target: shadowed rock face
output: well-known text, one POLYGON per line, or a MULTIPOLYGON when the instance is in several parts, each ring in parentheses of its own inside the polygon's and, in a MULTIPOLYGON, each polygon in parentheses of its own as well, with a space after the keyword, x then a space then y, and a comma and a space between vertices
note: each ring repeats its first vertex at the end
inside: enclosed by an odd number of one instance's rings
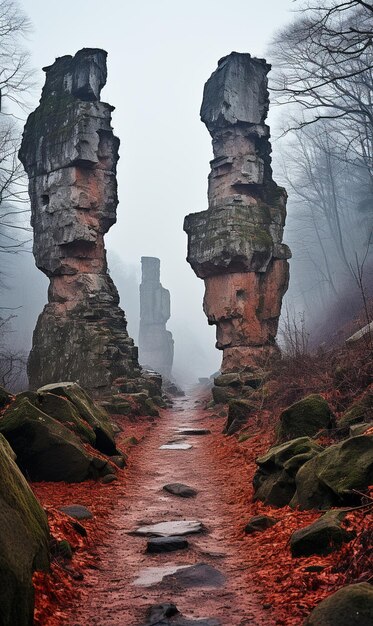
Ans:
POLYGON ((171 332, 166 330, 166 323, 170 317, 170 292, 160 284, 160 259, 153 257, 142 257, 142 281, 140 287, 140 318, 139 341, 139 356, 141 364, 158 372, 169 379, 171 375, 174 351, 174 343, 171 332))
POLYGON ((209 207, 207 211, 188 215, 185 219, 184 228, 188 235, 188 261, 197 275, 205 281, 204 309, 209 323, 217 326, 217 340, 216 347, 223 350, 222 372, 233 371, 248 367, 255 367, 261 357, 276 351, 275 340, 283 295, 287 290, 289 249, 282 241, 286 212, 286 191, 276 185, 272 178, 269 135, 269 128, 265 123, 269 104, 266 78, 270 67, 263 59, 252 58, 249 54, 233 53, 219 61, 218 68, 206 83, 201 110, 201 118, 211 134, 214 156, 209 177, 208 195, 209 207))
POLYGON ((127 332, 124 312, 120 309, 118 292, 108 273, 103 236, 116 221, 117 193, 116 169, 119 141, 114 135, 111 126, 112 106, 100 101, 100 92, 106 81, 106 52, 99 49, 82 49, 74 57, 66 56, 60 58, 51 66, 44 68, 46 79, 39 106, 29 117, 26 124, 19 156, 29 177, 29 192, 31 200, 31 221, 34 231, 34 254, 37 267, 50 278, 48 302, 38 320, 34 333, 28 368, 31 389, 60 380, 77 381, 87 389, 101 393, 109 391, 114 380, 118 377, 137 378, 141 373, 137 358, 137 350, 127 332))

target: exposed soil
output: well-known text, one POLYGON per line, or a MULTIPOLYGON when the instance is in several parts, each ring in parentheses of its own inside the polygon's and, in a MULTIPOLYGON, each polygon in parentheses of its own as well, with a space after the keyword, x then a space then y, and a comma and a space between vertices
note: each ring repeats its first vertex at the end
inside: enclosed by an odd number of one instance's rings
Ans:
POLYGON ((99 549, 100 569, 90 571, 81 583, 82 595, 78 606, 72 611, 67 623, 77 625, 133 626, 143 624, 146 608, 161 602, 173 602, 184 615, 192 619, 207 617, 220 618, 222 625, 243 626, 250 624, 271 626, 272 622, 266 610, 262 608, 258 595, 248 592, 247 565, 240 560, 240 543, 229 537, 232 521, 230 502, 226 500, 216 457, 211 443, 212 435, 185 437, 193 447, 187 450, 161 450, 160 445, 178 437, 176 430, 179 426, 197 427, 212 426, 212 430, 219 432, 222 426, 222 419, 213 420, 192 398, 178 400, 172 410, 165 411, 143 443, 132 453, 130 467, 126 473, 126 491, 106 520, 109 530, 99 549), (195 564, 201 562, 210 564, 226 577, 224 588, 180 588, 177 584, 163 583, 147 587, 134 585, 134 581, 145 569, 162 566, 195 564), (182 519, 200 520, 207 529, 203 534, 188 536, 189 549, 167 554, 145 554, 146 538, 128 535, 137 526, 165 521, 182 519), (161 487, 170 482, 185 483, 199 490, 195 498, 182 498, 166 493, 161 487))

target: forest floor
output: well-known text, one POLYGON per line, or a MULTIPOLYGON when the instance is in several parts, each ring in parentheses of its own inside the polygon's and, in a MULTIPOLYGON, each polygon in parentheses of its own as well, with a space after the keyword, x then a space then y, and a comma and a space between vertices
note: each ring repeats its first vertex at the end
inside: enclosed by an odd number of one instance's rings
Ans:
MULTIPOLYGON (((35 574, 36 600, 35 622, 36 626, 141 626, 146 623, 145 613, 150 606, 172 601, 188 619, 215 618, 224 626, 300 626, 313 607, 326 596, 345 584, 365 579, 366 553, 364 542, 372 525, 372 509, 352 511, 346 518, 346 525, 357 532, 356 539, 331 555, 293 559, 290 554, 289 541, 293 531, 319 518, 318 511, 295 511, 287 507, 275 509, 253 501, 252 479, 256 468, 255 459, 273 443, 273 427, 276 417, 269 407, 262 410, 250 428, 250 436, 245 442, 221 435, 225 420, 224 411, 207 408, 200 390, 175 401, 173 408, 161 411, 161 416, 155 419, 139 418, 136 423, 124 418, 115 419, 123 429, 117 440, 118 448, 128 445, 128 436, 135 435, 140 442, 130 448, 127 467, 119 472, 119 479, 107 486, 90 481, 76 485, 42 483, 34 484, 33 489, 47 511, 53 537, 69 539, 74 551, 72 562, 55 558, 50 574, 35 574), (129 534, 139 525, 182 519, 200 520, 206 529, 203 533, 188 536, 189 549, 156 555, 146 553, 146 538, 129 534), (208 564, 223 575, 224 583, 217 587, 191 587, 172 577, 148 587, 135 582, 138 577, 159 572, 153 569, 173 565, 193 565, 199 563, 208 564), (193 447, 186 450, 161 450, 160 446, 175 438, 178 427, 208 428, 212 434, 184 437, 193 447), (95 517, 81 523, 88 535, 82 536, 68 517, 58 511, 60 506, 73 503, 86 505, 95 517), (251 516, 259 514, 273 515, 279 522, 264 532, 246 536, 244 528, 251 516), (183 482, 199 491, 195 498, 182 498, 166 493, 161 487, 169 482, 183 482)), ((290 396, 308 392, 310 387, 324 393, 335 407, 348 403, 341 390, 328 395, 330 362, 326 367, 309 367, 319 376, 317 381, 306 375, 303 386, 291 387, 282 376, 281 385, 272 384, 271 397, 278 408, 297 399, 290 396)))

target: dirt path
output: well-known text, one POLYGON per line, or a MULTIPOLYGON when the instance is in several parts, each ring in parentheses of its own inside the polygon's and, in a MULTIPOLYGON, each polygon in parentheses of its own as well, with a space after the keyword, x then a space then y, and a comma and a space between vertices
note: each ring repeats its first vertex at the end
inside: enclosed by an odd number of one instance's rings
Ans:
MULTIPOLYGON (((161 450, 160 446, 175 438, 177 427, 206 427, 206 414, 192 397, 177 399, 173 409, 165 411, 150 433, 134 452, 127 476, 126 496, 118 504, 107 520, 110 532, 100 550, 100 569, 91 571, 84 581, 84 587, 89 590, 88 601, 75 612, 67 626, 142 626, 145 622, 145 612, 150 606, 164 602, 174 602, 182 614, 190 619, 217 618, 222 626, 270 626, 269 616, 248 591, 245 568, 240 559, 239 545, 226 538, 231 522, 228 502, 223 499, 218 469, 211 448, 212 435, 186 436, 186 442, 193 445, 189 450, 161 450), (188 536, 189 549, 163 554, 149 554, 145 553, 147 538, 127 534, 140 525, 182 519, 200 520, 206 528, 206 532, 188 536), (139 586, 134 582, 145 569, 171 565, 191 565, 204 562, 220 571, 225 577, 225 584, 219 588, 200 587, 188 588, 174 582, 163 582, 150 586, 139 586), (166 493, 162 488, 165 483, 183 482, 199 491, 195 498, 182 498, 166 493)), ((219 432, 221 428, 221 420, 217 420, 212 427, 219 432)))

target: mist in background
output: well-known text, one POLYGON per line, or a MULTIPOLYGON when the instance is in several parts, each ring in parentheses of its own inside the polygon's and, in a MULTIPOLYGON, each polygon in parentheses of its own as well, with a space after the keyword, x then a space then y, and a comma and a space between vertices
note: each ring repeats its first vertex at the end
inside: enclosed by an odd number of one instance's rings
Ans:
MULTIPOLYGON (((27 42, 37 84, 28 99, 30 112, 37 106, 44 80, 43 67, 52 64, 56 57, 74 53, 82 47, 100 47, 108 51, 108 79, 101 98, 116 107, 113 116, 113 130, 121 141, 118 169, 119 204, 117 212, 118 220, 105 238, 111 274, 120 293, 121 305, 127 316, 129 332, 137 344, 139 319, 139 285, 141 278, 140 256, 155 256, 161 259, 161 283, 171 292, 171 317, 167 325, 175 340, 174 376, 181 382, 191 382, 202 376, 209 376, 220 368, 221 354, 215 347, 215 328, 208 326, 202 307, 204 287, 186 262, 187 238, 182 228, 184 215, 207 209, 207 179, 212 152, 211 139, 199 116, 204 84, 217 66, 218 59, 234 50, 262 57, 274 31, 292 17, 290 11, 294 6, 292 0, 233 0, 228 4, 220 0, 178 2, 174 0, 111 1, 104 6, 98 0, 66 1, 24 0, 21 4, 34 26, 27 42)), ((48 280, 35 266, 30 252, 9 257, 6 279, 9 288, 2 292, 3 306, 15 307, 12 340, 15 346, 28 352, 36 319, 46 301, 48 280)), ((274 108, 269 117, 270 124, 274 117, 274 108)))

